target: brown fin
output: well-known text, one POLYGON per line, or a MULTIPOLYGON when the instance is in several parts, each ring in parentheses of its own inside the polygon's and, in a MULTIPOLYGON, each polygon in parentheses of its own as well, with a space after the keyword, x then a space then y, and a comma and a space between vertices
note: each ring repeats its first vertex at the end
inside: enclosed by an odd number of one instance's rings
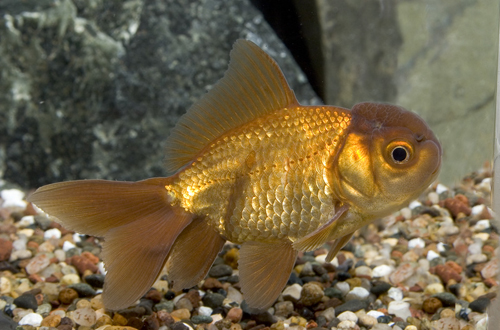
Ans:
POLYGON ((150 289, 165 263, 168 254, 175 240, 185 227, 191 222, 193 215, 185 212, 178 208, 165 205, 151 205, 152 210, 142 208, 143 214, 134 221, 110 230, 106 233, 102 254, 107 272, 105 282, 103 294, 103 301, 106 307, 113 310, 125 308, 132 304, 150 289))
POLYGON ((208 225, 206 219, 202 218, 197 218, 185 228, 176 240, 173 246, 166 265, 169 279, 173 285, 173 291, 179 291, 183 289, 192 287, 201 281, 208 272, 213 262, 222 248, 226 240, 216 231, 208 225))
POLYGON ((275 242, 271 243, 255 242, 244 242, 240 250, 239 267, 239 271, 241 290, 247 303, 251 308, 259 310, 265 310, 273 304, 286 284, 296 260, 297 252, 292 247, 291 242, 275 242))
POLYGON ((68 229, 94 236, 105 236, 106 232, 114 227, 134 221, 145 212, 154 212, 168 203, 168 196, 164 186, 169 183, 167 178, 155 178, 138 182, 128 182, 97 180, 87 180, 71 181, 51 184, 41 187, 28 197, 28 200, 50 215, 55 217, 68 229))
POLYGON ((334 241, 329 251, 325 260, 330 263, 336 255, 340 250, 341 248, 347 244, 353 235, 355 233, 351 233, 335 240, 334 241))
POLYGON ((65 227, 86 234, 104 237, 102 256, 107 270, 103 298, 106 307, 115 310, 127 307, 142 296, 151 286, 162 268, 172 245, 179 234, 191 221, 193 216, 180 208, 171 206, 165 186, 169 182, 169 178, 155 178, 138 182, 121 182, 98 180, 87 180, 58 183, 45 186, 40 188, 27 199, 46 212, 58 218, 65 227))
POLYGON ((275 61, 254 43, 246 40, 236 41, 230 54, 230 65, 223 78, 182 116, 166 141, 166 165, 167 171, 176 171, 186 164, 208 144, 229 130, 259 117, 290 105, 298 103, 283 74, 275 61))
POLYGON ((300 251, 311 251, 316 249, 320 247, 328 241, 331 234, 332 228, 337 220, 349 209, 349 205, 345 204, 338 209, 333 217, 326 223, 318 228, 314 231, 302 238, 298 240, 293 243, 293 248, 300 251))

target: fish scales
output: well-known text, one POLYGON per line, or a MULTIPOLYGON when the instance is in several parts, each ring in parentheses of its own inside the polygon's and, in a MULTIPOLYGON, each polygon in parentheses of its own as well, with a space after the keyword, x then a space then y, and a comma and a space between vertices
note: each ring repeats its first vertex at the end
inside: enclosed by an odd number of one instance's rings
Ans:
POLYGON ((222 136, 199 154, 195 161, 180 173, 172 185, 167 188, 182 207, 193 213, 207 218, 211 226, 229 240, 239 243, 246 241, 288 237, 293 240, 305 235, 328 221, 335 209, 333 191, 326 179, 324 173, 326 161, 335 153, 350 120, 350 114, 333 107, 319 107, 299 106, 292 109, 284 109, 231 131, 222 136))

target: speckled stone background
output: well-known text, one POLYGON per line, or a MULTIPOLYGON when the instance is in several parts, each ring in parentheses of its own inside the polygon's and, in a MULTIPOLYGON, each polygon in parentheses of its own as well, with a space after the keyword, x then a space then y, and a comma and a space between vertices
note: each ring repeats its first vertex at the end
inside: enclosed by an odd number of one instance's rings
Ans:
POLYGON ((166 174, 162 166, 164 141, 180 115, 221 77, 226 69, 232 43, 238 38, 252 39, 277 59, 301 102, 306 104, 323 102, 348 107, 360 101, 378 101, 396 103, 421 114, 431 125, 444 145, 444 164, 439 181, 453 185, 464 175, 481 167, 484 162, 492 159, 497 46, 498 40, 498 4, 495 0, 409 1, 386 0, 364 3, 350 0, 328 1, 324 0, 271 3, 257 0, 167 0, 88 1, 78 0, 3 0, 0 6, 0 178, 23 187, 32 187, 63 180, 87 178, 134 180, 166 174))

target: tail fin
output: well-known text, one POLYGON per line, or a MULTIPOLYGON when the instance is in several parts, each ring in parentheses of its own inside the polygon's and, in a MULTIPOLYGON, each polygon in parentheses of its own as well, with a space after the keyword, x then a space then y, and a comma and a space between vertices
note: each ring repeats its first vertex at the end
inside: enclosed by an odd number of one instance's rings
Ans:
POLYGON ((27 199, 49 214, 54 216, 67 228, 86 234, 104 237, 102 257, 108 271, 104 288, 103 299, 106 307, 114 310, 127 307, 142 296, 152 285, 164 265, 172 245, 180 233, 192 220, 194 216, 171 204, 165 186, 170 180, 158 178, 137 182, 118 182, 99 180, 72 181, 48 185, 40 188, 27 199))

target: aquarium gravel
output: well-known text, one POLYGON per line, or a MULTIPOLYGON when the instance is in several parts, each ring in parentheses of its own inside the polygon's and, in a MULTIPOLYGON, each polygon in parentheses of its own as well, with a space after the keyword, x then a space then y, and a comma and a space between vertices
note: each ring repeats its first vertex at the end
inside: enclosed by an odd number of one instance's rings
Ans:
POLYGON ((227 243, 213 265, 207 278, 196 287, 180 292, 169 291, 168 276, 163 273, 146 295, 129 308, 113 312, 105 310, 101 297, 106 269, 100 259, 100 238, 85 236, 67 230, 25 201, 27 192, 16 189, 1 190, 0 211, 0 311, 0 329, 22 329, 65 330, 78 329, 121 330, 144 329, 178 330, 203 329, 213 330, 354 329, 393 330, 440 329, 487 329, 487 307, 496 296, 498 268, 498 228, 494 222, 490 202, 492 175, 490 170, 484 169, 466 177, 454 189, 436 183, 419 199, 400 211, 360 230, 331 263, 325 263, 327 248, 308 253, 300 253, 287 285, 278 299, 270 309, 260 314, 251 314, 243 300, 238 281, 239 246, 227 243))

